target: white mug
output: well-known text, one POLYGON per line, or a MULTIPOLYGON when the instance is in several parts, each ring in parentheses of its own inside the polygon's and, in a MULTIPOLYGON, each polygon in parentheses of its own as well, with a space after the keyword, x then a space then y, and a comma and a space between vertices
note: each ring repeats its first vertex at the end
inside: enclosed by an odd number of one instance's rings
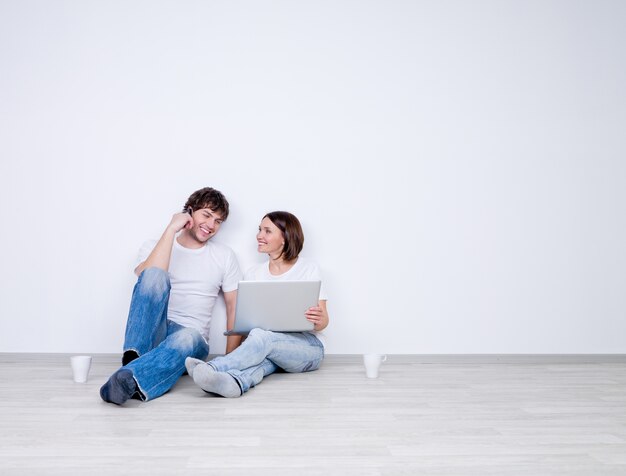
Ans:
POLYGON ((87 382, 87 378, 90 370, 92 357, 83 355, 81 356, 71 356, 71 366, 72 368, 74 381, 78 383, 83 383, 87 382))
POLYGON ((369 378, 377 378, 379 369, 381 363, 386 361, 388 355, 380 354, 364 354, 363 359, 364 364, 366 371, 366 376, 369 378))

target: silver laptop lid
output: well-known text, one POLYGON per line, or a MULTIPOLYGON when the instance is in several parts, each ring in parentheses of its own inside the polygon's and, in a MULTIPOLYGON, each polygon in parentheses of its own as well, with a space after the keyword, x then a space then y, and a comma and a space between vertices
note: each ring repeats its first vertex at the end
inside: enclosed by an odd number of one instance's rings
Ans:
POLYGON ((233 330, 225 333, 225 335, 239 334, 246 334, 254 328, 283 332, 313 331, 313 324, 305 318, 305 313, 308 308, 318 305, 321 281, 240 281, 238 287, 235 322, 233 330))

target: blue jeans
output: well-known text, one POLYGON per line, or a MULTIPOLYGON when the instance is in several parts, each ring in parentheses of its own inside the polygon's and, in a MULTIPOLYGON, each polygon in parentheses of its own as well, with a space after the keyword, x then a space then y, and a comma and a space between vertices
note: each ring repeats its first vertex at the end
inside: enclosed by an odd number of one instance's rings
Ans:
POLYGON ((122 368, 131 370, 141 393, 140 398, 145 401, 161 396, 171 388, 185 371, 184 360, 189 356, 204 360, 209 355, 209 347, 198 330, 182 326, 167 319, 167 310, 171 286, 168 273, 158 268, 148 268, 142 272, 134 288, 130 307, 125 336, 124 351, 133 350, 140 356, 122 368))
POLYGON ((323 344, 310 332, 286 333, 267 331, 258 328, 252 330, 245 341, 236 349, 229 354, 212 359, 209 363, 215 370, 228 373, 237 381, 244 393, 254 386, 261 382, 263 378, 281 369, 287 372, 296 373, 311 371, 318 369, 324 357, 324 351, 323 344))

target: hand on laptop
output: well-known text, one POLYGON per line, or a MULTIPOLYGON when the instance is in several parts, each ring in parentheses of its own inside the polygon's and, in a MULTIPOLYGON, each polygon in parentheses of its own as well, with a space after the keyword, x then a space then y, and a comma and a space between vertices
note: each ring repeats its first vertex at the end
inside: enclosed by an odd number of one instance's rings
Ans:
POLYGON ((320 330, 326 327, 328 319, 325 311, 322 307, 318 306, 314 306, 309 308, 305 313, 307 320, 313 323, 315 327, 315 330, 320 330))

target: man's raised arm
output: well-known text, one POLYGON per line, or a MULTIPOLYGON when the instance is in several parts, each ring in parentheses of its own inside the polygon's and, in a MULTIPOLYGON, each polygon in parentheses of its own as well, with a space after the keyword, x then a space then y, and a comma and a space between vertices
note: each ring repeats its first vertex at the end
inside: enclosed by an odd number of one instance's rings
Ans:
POLYGON ((193 224, 193 219, 189 213, 183 212, 174 215, 153 250, 147 258, 135 268, 134 272, 138 276, 147 268, 154 267, 159 268, 168 272, 170 258, 174 240, 177 233, 184 228, 190 228, 193 224))

